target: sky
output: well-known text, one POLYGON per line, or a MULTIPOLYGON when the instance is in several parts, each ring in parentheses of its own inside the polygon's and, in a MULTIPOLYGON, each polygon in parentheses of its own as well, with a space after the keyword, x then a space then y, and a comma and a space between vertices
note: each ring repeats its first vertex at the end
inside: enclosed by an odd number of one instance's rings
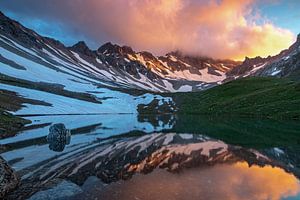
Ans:
POLYGON ((187 54, 207 56, 215 58, 243 60, 245 56, 249 57, 274 55, 287 48, 296 40, 297 35, 300 31, 300 0, 294 0, 174 0, 45 0, 0 0, 0 10, 5 14, 42 35, 54 38, 61 41, 68 47, 83 39, 92 49, 96 49, 104 43, 109 42, 130 46, 139 51, 149 51, 157 55, 162 55, 175 50, 179 50, 187 54))

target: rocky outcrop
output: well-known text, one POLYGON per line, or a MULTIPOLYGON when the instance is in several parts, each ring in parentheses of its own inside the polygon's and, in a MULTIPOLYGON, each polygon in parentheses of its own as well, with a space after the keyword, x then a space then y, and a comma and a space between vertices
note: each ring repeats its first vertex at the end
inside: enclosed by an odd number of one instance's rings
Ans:
POLYGON ((264 58, 257 56, 259 57, 251 58, 246 57, 242 64, 235 67, 226 74, 229 76, 241 76, 252 70, 255 66, 261 65, 267 62, 268 62, 269 58, 264 58))
POLYGON ((81 41, 77 43, 71 47, 69 47, 69 49, 75 52, 80 53, 84 55, 89 57, 96 58, 96 53, 89 48, 84 41, 81 41))
POLYGON ((124 55, 128 54, 132 54, 136 53, 131 49, 133 48, 126 46, 122 46, 122 47, 116 44, 111 44, 113 43, 109 42, 107 43, 106 43, 100 47, 98 48, 97 52, 103 54, 119 54, 124 55))
POLYGON ((18 176, 15 172, 0 155, 0 199, 4 198, 4 196, 13 190, 17 187, 20 181, 19 177, 18 176))

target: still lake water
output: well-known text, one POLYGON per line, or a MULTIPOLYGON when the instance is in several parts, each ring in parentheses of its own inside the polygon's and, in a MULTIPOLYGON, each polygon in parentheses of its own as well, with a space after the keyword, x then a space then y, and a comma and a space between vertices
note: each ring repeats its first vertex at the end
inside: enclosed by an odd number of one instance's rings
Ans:
POLYGON ((160 116, 146 115, 142 116, 130 115, 110 115, 76 115, 54 116, 40 116, 28 117, 33 123, 25 130, 12 137, 0 140, 1 154, 18 173, 22 178, 22 185, 8 198, 31 199, 165 199, 240 199, 255 200, 300 199, 300 121, 279 121, 263 119, 229 118, 201 116, 176 116, 170 115, 160 116), (63 137, 47 139, 50 125, 61 123, 70 131, 70 135, 63 137))

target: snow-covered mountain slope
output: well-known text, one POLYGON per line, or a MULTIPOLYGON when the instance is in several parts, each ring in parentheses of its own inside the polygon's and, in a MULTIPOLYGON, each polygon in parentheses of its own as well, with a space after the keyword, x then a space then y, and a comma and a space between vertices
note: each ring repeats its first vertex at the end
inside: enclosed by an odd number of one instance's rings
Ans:
MULTIPOLYGON (((102 65, 100 57, 94 60, 86 56, 65 47, 60 43, 51 39, 42 37, 30 30, 11 20, 3 15, 0 16, 0 91, 12 91, 23 97, 30 99, 39 100, 48 104, 44 105, 26 105, 15 113, 20 114, 48 114, 103 113, 136 113, 138 104, 142 104, 149 103, 155 99, 161 101, 160 106, 166 102, 172 102, 172 98, 165 98, 161 96, 133 90, 127 90, 134 88, 129 84, 138 82, 134 77, 130 75, 119 78, 113 75, 115 71, 108 69, 106 65, 102 65), (116 77, 115 81, 111 77, 116 77)), ((75 46, 74 49, 80 49, 75 46)))

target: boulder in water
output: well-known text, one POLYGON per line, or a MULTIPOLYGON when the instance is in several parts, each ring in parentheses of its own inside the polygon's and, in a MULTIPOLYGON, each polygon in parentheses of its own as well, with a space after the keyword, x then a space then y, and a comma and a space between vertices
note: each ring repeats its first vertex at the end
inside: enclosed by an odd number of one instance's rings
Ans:
POLYGON ((71 137, 71 133, 70 130, 66 129, 65 125, 61 123, 57 124, 55 124, 50 127, 49 129, 49 133, 47 137, 47 140, 49 144, 49 149, 50 149, 57 152, 62 152, 64 149, 66 145, 70 144, 71 137))

